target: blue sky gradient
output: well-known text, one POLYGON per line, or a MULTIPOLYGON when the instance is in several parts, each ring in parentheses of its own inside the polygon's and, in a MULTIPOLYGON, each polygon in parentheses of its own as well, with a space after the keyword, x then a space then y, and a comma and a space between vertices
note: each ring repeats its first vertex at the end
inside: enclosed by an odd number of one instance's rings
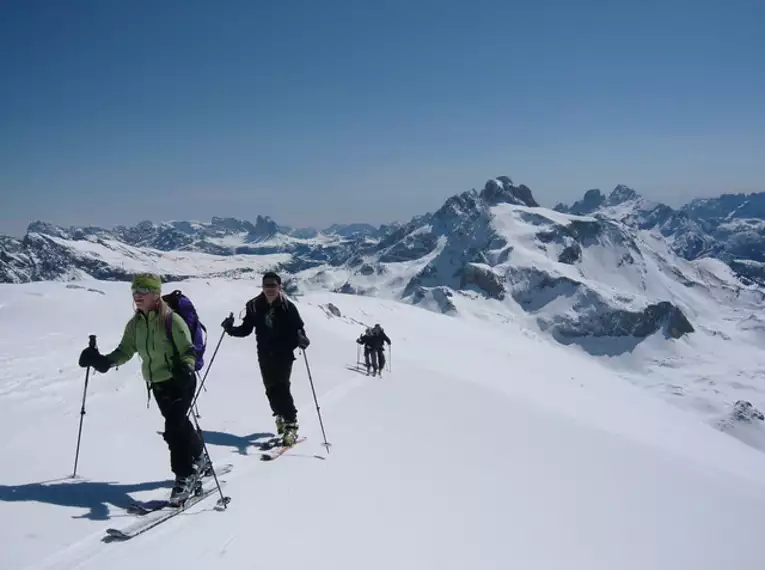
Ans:
POLYGON ((0 4, 0 233, 20 234, 34 218, 65 225, 111 225, 174 219, 208 220, 214 215, 252 219, 262 213, 285 225, 322 227, 334 222, 403 220, 438 207, 448 196, 484 184, 488 178, 504 174, 528 186, 543 206, 578 199, 588 187, 608 191, 621 182, 648 196, 676 206, 692 197, 765 190, 765 3, 759 0, 571 1, 339 0, 107 1, 3 0, 0 4))

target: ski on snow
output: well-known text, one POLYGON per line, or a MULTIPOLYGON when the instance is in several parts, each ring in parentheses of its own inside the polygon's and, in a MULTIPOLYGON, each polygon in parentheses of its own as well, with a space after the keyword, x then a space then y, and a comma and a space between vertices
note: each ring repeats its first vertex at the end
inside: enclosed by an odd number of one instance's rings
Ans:
POLYGON ((287 446, 277 445, 279 444, 273 446, 273 449, 267 448, 265 449, 271 449, 270 451, 266 451, 261 454, 261 461, 272 461, 280 457, 287 451, 306 440, 304 436, 295 441, 292 445, 287 446))
MULTIPOLYGON (((127 511, 137 517, 133 522, 121 528, 110 528, 106 529, 107 536, 115 540, 128 540, 147 531, 185 511, 218 491, 212 478, 207 477, 202 480, 203 487, 201 493, 193 495, 180 507, 171 507, 167 500, 156 500, 145 502, 136 502, 127 507, 127 511)), ((280 444, 282 438, 273 438, 260 445, 262 451, 261 460, 266 461, 274 461, 295 446, 305 441, 306 437, 300 437, 292 445, 284 446, 280 444)), ((215 471, 219 477, 228 473, 233 469, 233 464, 226 464, 215 471)), ((224 497, 225 505, 230 501, 230 497, 224 497)), ((225 487, 225 481, 219 480, 221 487, 225 487)))
MULTIPOLYGON (((135 503, 126 509, 139 517, 135 520, 122 528, 110 528, 106 529, 107 536, 113 539, 126 540, 134 537, 147 531, 185 511, 218 491, 213 479, 209 477, 203 479, 201 493, 193 495, 180 507, 170 507, 167 500, 152 501, 145 503, 135 503)), ((215 471, 219 477, 228 473, 233 469, 233 465, 227 464, 215 471)), ((221 487, 225 487, 225 481, 219 480, 221 487)), ((230 500, 229 496, 224 498, 226 505, 230 500)))

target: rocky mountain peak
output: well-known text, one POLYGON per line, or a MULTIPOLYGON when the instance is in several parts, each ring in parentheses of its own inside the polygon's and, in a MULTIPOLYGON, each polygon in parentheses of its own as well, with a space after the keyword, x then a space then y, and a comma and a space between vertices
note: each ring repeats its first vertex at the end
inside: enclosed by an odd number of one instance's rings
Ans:
POLYGON ((606 198, 599 189, 588 189, 585 193, 582 199, 576 202, 570 207, 568 207, 562 203, 558 204, 554 209, 561 212, 577 215, 587 215, 592 213, 599 209, 605 202, 606 198))
POLYGON ((506 176, 501 176, 487 181, 484 188, 480 194, 480 198, 490 206, 494 206, 501 203, 506 203, 534 207, 540 206, 533 197, 530 189, 526 185, 514 186, 512 180, 506 176))
POLYGON ((607 205, 612 206, 619 205, 628 201, 636 200, 641 197, 635 190, 623 184, 616 185, 616 187, 607 198, 607 205))
POLYGON ((279 226, 275 221, 268 216, 264 216, 258 215, 254 226, 250 231, 248 237, 257 238, 265 238, 270 237, 279 233, 279 226))
POLYGON ((54 224, 38 220, 29 224, 27 228, 27 233, 35 233, 57 237, 64 239, 69 239, 69 233, 64 229, 54 224))
POLYGON ((251 222, 231 217, 219 217, 215 216, 212 217, 210 227, 216 230, 221 230, 227 233, 253 232, 255 228, 251 222))

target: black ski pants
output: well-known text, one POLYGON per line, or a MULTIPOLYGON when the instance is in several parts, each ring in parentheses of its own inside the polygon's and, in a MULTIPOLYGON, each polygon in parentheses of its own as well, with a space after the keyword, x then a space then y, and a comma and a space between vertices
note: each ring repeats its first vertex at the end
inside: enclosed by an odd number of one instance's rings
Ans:
POLYGON ((365 348, 365 363, 367 368, 371 367, 375 370, 381 371, 384 369, 386 360, 385 359, 384 351, 383 347, 377 348, 368 347, 370 348, 365 348), (370 361, 370 356, 371 358, 371 364, 370 361))
POLYGON ((297 418, 297 412, 291 392, 291 374, 294 360, 289 357, 275 357, 268 355, 259 355, 259 365, 267 397, 274 416, 281 416, 288 422, 294 422, 297 418))
POLYGON ((188 412, 196 390, 196 374, 182 380, 173 379, 163 382, 153 384, 153 393, 158 406, 165 420, 164 438, 168 445, 170 452, 171 471, 177 476, 187 477, 193 473, 192 463, 201 454, 203 450, 202 442, 199 435, 188 417, 188 412))

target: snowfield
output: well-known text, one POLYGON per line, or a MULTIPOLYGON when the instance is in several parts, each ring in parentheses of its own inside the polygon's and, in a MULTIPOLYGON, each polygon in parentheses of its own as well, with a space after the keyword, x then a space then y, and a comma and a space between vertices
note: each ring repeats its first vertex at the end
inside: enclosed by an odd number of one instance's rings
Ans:
MULTIPOLYGON (((292 383, 305 441, 273 463, 260 462, 254 443, 274 431, 257 366, 253 339, 224 338, 199 402, 201 422, 215 465, 234 464, 223 491, 233 499, 226 512, 215 511, 213 497, 137 538, 122 543, 103 541, 105 528, 127 525, 133 517, 123 510, 131 499, 166 498, 171 476, 165 443, 157 433, 164 423, 153 400, 148 407, 138 359, 105 375, 90 375, 77 480, 71 479, 85 375, 75 362, 93 333, 103 353, 114 348, 132 311, 128 283, 86 281, 81 287, 52 282, 0 286, 0 455, 0 568, 11 570, 168 568, 171 563, 184 570, 276 568, 285 569, 567 569, 608 570, 760 568, 765 558, 763 511, 765 507, 765 454, 712 426, 694 410, 670 405, 578 348, 563 346, 509 318, 450 317, 391 300, 318 292, 296 298, 312 343, 307 354, 332 452, 324 449, 303 355, 297 351, 292 383), (393 341, 390 372, 379 379, 358 373, 356 340, 364 326, 380 322, 393 341), (338 318, 328 308, 329 302, 342 313, 338 318)), ((219 324, 230 311, 239 316, 247 299, 259 293, 253 281, 198 280, 183 282, 179 287, 193 299, 209 332, 207 362, 221 336, 219 324)), ((676 345, 680 355, 720 349, 709 337, 676 345)), ((728 355, 707 354, 720 371, 728 355)), ((638 364, 618 361, 624 371, 638 364)), ((745 358, 743 347, 729 358, 745 358)), ((746 334, 762 329, 757 320, 746 334)), ((639 350, 653 349, 649 338, 639 350)), ((665 381, 653 375, 645 383, 665 381)))
POLYGON ((162 251, 145 247, 141 248, 128 245, 115 240, 83 240, 73 241, 51 236, 46 237, 63 248, 69 248, 86 260, 100 262, 112 267, 116 267, 128 274, 150 271, 182 275, 219 274, 229 271, 259 271, 289 261, 290 256, 286 254, 276 254, 256 256, 244 255, 219 256, 197 251, 162 251))

